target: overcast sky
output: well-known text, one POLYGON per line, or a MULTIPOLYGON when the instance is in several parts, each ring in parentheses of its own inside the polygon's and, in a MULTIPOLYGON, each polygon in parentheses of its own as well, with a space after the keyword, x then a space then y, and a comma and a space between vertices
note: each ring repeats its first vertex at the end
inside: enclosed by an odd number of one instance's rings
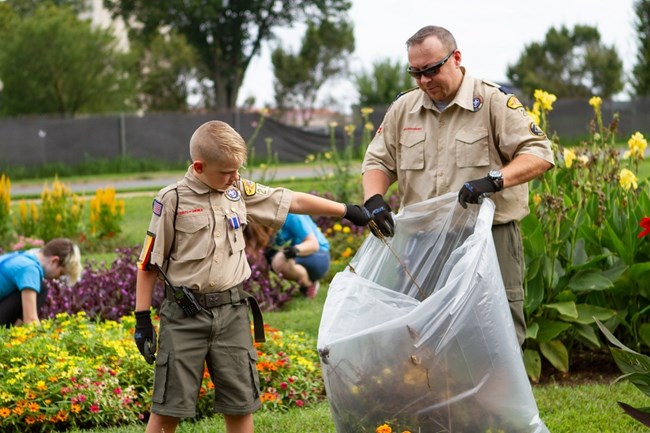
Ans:
MULTIPOLYGON (((603 43, 609 46, 614 45, 624 65, 625 72, 629 73, 636 61, 637 43, 634 22, 633 0, 463 0, 449 1, 427 0, 354 0, 350 15, 354 23, 356 49, 351 59, 352 72, 370 71, 373 62, 382 59, 400 60, 407 64, 405 41, 420 28, 430 24, 443 26, 454 34, 463 57, 462 63, 473 76, 505 83, 507 66, 516 62, 527 44, 542 41, 550 28, 564 25, 571 30, 575 24, 589 25, 598 28, 603 43)), ((253 94, 256 99, 256 106, 273 105, 273 75, 270 60, 270 46, 266 44, 261 55, 252 61, 239 94, 240 103, 253 94)), ((321 88, 318 99, 324 100, 327 95, 335 96, 339 104, 338 109, 346 112, 358 99, 351 81, 343 79, 321 88)), ((285 47, 299 47, 305 27, 278 32, 285 47)))

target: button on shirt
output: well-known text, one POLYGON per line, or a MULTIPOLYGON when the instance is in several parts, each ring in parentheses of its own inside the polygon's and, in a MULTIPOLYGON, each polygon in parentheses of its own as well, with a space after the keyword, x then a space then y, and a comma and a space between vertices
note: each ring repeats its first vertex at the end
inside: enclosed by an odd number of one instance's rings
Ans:
MULTIPOLYGON (((499 169, 507 164, 519 154, 532 154, 553 164, 553 156, 549 140, 526 113, 525 109, 514 96, 503 93, 495 84, 476 79, 465 74, 463 81, 453 101, 441 112, 431 100, 427 94, 419 89, 406 93, 394 102, 387 113, 380 128, 370 144, 363 163, 362 172, 377 169, 387 174, 391 182, 398 181, 398 191, 402 207, 450 192, 457 192, 466 181, 485 177, 490 170, 499 169)), ((491 197, 496 206, 494 223, 499 224, 521 219, 529 213, 527 183, 507 188, 491 197)))
POLYGON ((205 293, 226 290, 246 280, 252 274, 244 251, 245 243, 243 228, 250 221, 278 229, 283 225, 289 210, 293 192, 284 188, 273 188, 244 180, 224 192, 214 190, 199 180, 190 166, 183 180, 160 191, 154 202, 154 211, 149 227, 148 234, 138 265, 150 269, 150 265, 158 264, 165 270, 164 263, 169 256, 169 268, 165 271, 175 286, 185 286, 200 293, 205 293), (176 209, 177 194, 177 189, 179 201, 176 209))

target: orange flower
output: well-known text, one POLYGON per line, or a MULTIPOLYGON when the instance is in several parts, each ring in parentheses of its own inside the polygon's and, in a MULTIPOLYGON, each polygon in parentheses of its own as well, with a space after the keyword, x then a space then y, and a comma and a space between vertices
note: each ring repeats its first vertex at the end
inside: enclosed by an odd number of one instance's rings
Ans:
POLYGON ((3 408, 0 408, 0 417, 5 418, 7 418, 10 414, 11 416, 11 410, 5 407, 1 407, 3 408))
POLYGON ((38 403, 32 402, 30 402, 27 406, 28 410, 32 412, 36 412, 38 411, 40 407, 38 403))
POLYGON ((72 404, 71 408, 71 412, 76 414, 81 412, 81 406, 77 404, 72 404))

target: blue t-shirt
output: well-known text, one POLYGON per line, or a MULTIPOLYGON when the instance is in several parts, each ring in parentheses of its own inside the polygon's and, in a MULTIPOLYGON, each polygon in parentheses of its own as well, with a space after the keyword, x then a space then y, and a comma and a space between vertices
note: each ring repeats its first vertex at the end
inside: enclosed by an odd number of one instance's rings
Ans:
POLYGON ((277 233, 275 239, 275 244, 279 246, 289 244, 293 246, 302 243, 309 234, 314 234, 318 241, 321 250, 329 251, 330 247, 329 242, 309 215, 301 215, 289 213, 284 224, 277 233))
POLYGON ((36 255, 31 252, 13 252, 0 256, 0 299, 3 299, 9 295, 17 291, 21 291, 26 288, 30 288, 34 290, 38 293, 41 287, 41 282, 44 278, 44 271, 36 255))

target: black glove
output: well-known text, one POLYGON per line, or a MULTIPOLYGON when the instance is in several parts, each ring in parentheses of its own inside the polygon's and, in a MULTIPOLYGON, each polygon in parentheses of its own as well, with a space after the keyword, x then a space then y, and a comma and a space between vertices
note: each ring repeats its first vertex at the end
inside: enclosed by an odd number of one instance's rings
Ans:
POLYGON ((155 354, 157 349, 156 334, 155 330, 151 321, 150 310, 144 311, 136 311, 135 313, 136 323, 134 337, 137 346, 147 363, 152 364, 155 360, 155 354))
POLYGON ((346 212, 343 218, 347 219, 351 222, 357 226, 366 226, 369 222, 371 218, 368 213, 365 209, 358 205, 349 204, 345 204, 346 208, 346 212))
MULTIPOLYGON (((369 198, 364 204, 364 206, 370 214, 381 233, 385 236, 394 236, 394 222, 391 213, 391 207, 386 203, 381 194, 376 194, 369 198)), ((375 236, 379 237, 380 236, 371 225, 371 230, 375 236)))
POLYGON ((462 207, 467 209, 467 203, 480 204, 484 198, 489 196, 501 190, 496 182, 488 176, 480 179, 465 182, 458 195, 458 200, 462 207))
POLYGON ((296 246, 294 246, 284 247, 283 252, 284 254, 287 259, 291 259, 296 257, 297 256, 299 251, 298 250, 296 246))

